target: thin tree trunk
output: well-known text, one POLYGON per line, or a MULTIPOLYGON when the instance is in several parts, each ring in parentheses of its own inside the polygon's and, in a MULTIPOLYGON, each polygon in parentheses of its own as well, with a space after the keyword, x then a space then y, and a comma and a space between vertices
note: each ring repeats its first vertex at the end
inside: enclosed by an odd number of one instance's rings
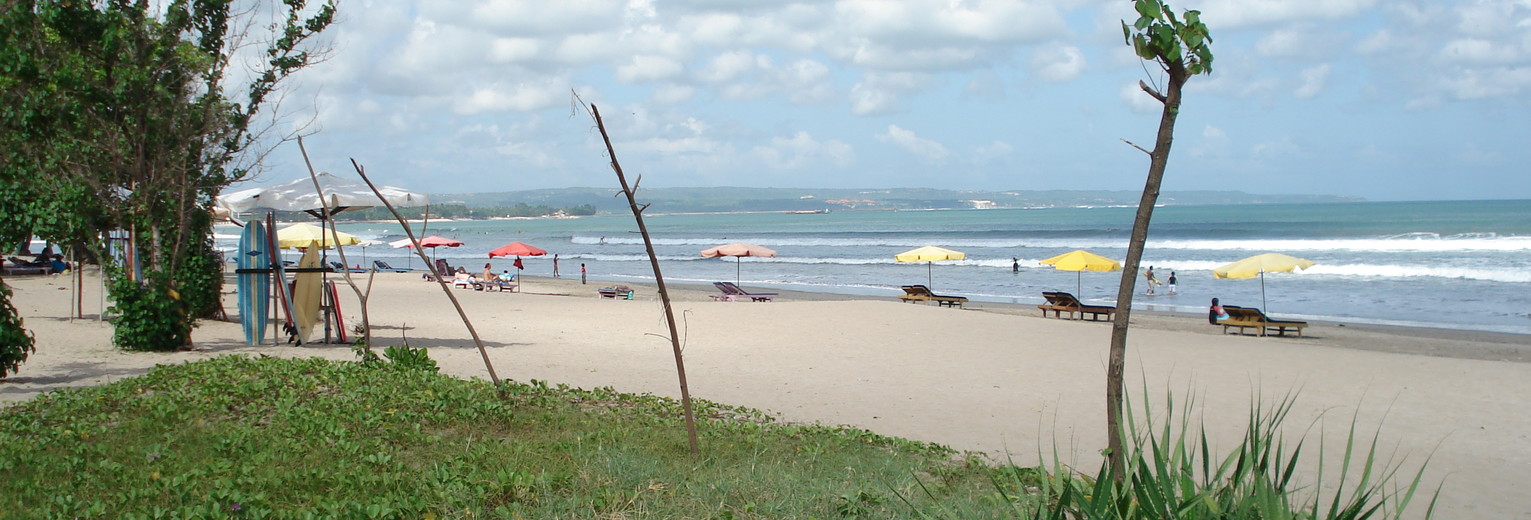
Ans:
MULTIPOLYGON (((493 366, 483 342, 472 325, 462 307, 450 288, 445 284, 444 277, 439 274, 434 277, 440 287, 450 300, 472 337, 495 387, 503 395, 505 390, 493 366)), ((379 198, 400 224, 410 239, 415 253, 426 261, 418 240, 407 221, 398 212, 381 194, 372 182, 366 176, 362 167, 352 159, 353 166, 360 177, 379 198)))
POLYGON ((1168 92, 1161 97, 1144 85, 1143 89, 1163 101, 1164 106, 1154 148, 1150 155, 1151 163, 1133 225, 1116 303, 1118 308, 1113 323, 1109 355, 1106 398, 1107 404, 1108 449, 1112 478, 1121 479, 1125 471, 1125 457, 1122 434, 1123 382, 1127 335, 1139 264, 1142 258, 1151 218, 1159 193, 1173 139, 1173 132, 1181 100, 1181 88, 1188 76, 1182 67, 1172 66, 1169 70, 1168 92))
MULTIPOLYGON (((338 236, 338 232, 329 212, 325 196, 318 183, 317 174, 312 166, 301 136, 296 139, 321 203, 321 225, 329 224, 325 230, 335 241, 336 250, 344 267, 341 271, 344 280, 358 297, 363 324, 363 348, 366 353, 371 353, 371 345, 370 322, 366 296, 352 278, 350 271, 349 264, 338 236)), ((343 329, 345 325, 337 319, 337 325, 343 329)))
POLYGON ((688 387, 681 345, 670 299, 651 240, 642 216, 642 211, 635 198, 635 187, 630 187, 618 162, 614 148, 595 105, 590 105, 591 112, 601 134, 611 160, 611 165, 620 183, 645 243, 647 253, 651 263, 667 323, 678 376, 684 415, 690 450, 693 455, 699 455, 698 439, 693 410, 688 387))

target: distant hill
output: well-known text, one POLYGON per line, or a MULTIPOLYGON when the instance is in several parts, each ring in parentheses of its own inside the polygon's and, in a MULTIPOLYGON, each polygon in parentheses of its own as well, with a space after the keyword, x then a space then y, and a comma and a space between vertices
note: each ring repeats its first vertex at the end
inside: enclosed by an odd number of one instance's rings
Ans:
MULTIPOLYGON (((641 202, 650 203, 652 213, 689 213, 693 212, 855 210, 989 208, 1027 208, 1136 205, 1141 194, 1135 191, 1079 190, 1007 191, 955 190, 919 188, 859 189, 713 187, 709 188, 645 188, 640 191, 641 202)), ((432 194, 433 204, 461 204, 471 207, 514 206, 518 204, 559 208, 587 205, 594 206, 598 213, 628 212, 625 198, 615 196, 616 188, 560 188, 488 193, 432 194)), ((1159 203, 1165 205, 1349 202, 1363 200, 1355 197, 1312 195, 1260 195, 1234 191, 1182 191, 1161 193, 1159 203)))

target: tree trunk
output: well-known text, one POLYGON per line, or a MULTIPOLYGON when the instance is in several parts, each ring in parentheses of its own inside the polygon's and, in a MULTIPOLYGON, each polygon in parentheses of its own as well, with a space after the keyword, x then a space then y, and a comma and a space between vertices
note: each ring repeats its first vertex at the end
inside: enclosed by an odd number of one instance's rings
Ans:
POLYGON ((1123 377, 1128 327, 1138 271, 1147 237, 1152 213, 1158 197, 1173 139, 1173 132, 1181 100, 1181 89, 1188 77, 1183 67, 1171 66, 1169 70, 1168 90, 1162 97, 1151 91, 1164 105, 1154 149, 1149 153, 1151 160, 1149 171, 1134 221, 1116 303, 1118 308, 1114 318, 1110 345, 1106 396, 1107 404, 1108 449, 1112 478, 1121 480, 1125 469, 1122 432, 1123 377))

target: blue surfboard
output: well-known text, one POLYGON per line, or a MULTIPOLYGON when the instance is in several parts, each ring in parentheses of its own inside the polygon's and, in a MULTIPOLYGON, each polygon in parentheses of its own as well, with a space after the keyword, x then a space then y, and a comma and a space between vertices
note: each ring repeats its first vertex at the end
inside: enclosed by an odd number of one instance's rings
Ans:
MULTIPOLYGON (((269 272, 238 272, 237 277, 240 319, 246 342, 252 345, 257 345, 263 342, 269 309, 271 283, 269 272)), ((236 264, 240 271, 255 270, 269 270, 270 266, 268 256, 264 250, 269 241, 264 226, 260 221, 251 221, 246 224, 242 234, 236 264)))

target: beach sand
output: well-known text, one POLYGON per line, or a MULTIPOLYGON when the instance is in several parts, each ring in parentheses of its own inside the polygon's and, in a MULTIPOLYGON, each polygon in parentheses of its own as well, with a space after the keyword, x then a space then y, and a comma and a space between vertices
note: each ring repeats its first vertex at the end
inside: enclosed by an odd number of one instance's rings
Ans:
MULTIPOLYGON (((1104 384, 1110 324, 1040 318, 1035 306, 974 303, 964 310, 864 297, 786 292, 774 303, 714 302, 712 287, 678 286, 670 290, 685 342, 686 368, 693 397, 772 411, 785 421, 846 425, 987 454, 996 460, 1032 466, 1057 446, 1066 463, 1086 472, 1095 471, 1104 442, 1104 384)), ((1298 396, 1286 424, 1293 434, 1310 431, 1303 457, 1313 463, 1321 436, 1331 462, 1340 457, 1352 420, 1365 441, 1380 429, 1379 457, 1402 464, 1406 479, 1428 457, 1425 494, 1443 484, 1438 518, 1531 518, 1531 496, 1518 489, 1531 479, 1531 336, 1316 322, 1299 338, 1224 335, 1199 315, 1134 312, 1127 361, 1127 389, 1140 402, 1160 403, 1170 393, 1179 408, 1192 399, 1218 450, 1236 446, 1253 400, 1298 396)), ((597 298, 596 289, 609 283, 580 284, 577 278, 528 278, 517 294, 454 289, 501 377, 678 397, 675 365, 654 286, 628 283, 639 295, 634 301, 597 298)), ((0 402, 21 401, 47 390, 93 385, 142 373, 150 367, 231 354, 355 358, 348 345, 324 344, 302 347, 244 345, 238 322, 205 321, 193 336, 197 350, 172 353, 123 353, 110 346, 111 327, 96 320, 102 306, 99 282, 88 268, 82 292, 85 318, 70 319, 72 280, 58 276, 10 277, 14 302, 37 337, 38 350, 13 377, 0 382, 0 402)), ((378 273, 369 304, 376 344, 427 347, 446 373, 462 377, 489 378, 470 334, 439 287, 416 274, 378 273)), ((356 296, 342 286, 344 311, 357 311, 356 296)), ((1417 500, 1412 517, 1422 513, 1429 496, 1417 500)), ((236 304, 231 292, 224 299, 231 314, 236 304)))

